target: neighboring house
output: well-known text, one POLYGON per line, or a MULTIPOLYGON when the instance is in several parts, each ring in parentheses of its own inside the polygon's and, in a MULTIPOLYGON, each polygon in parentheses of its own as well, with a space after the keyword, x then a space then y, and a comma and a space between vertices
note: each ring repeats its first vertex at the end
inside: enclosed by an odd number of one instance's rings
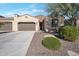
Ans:
POLYGON ((25 31, 29 30, 34 31, 39 31, 39 20, 36 18, 32 16, 28 15, 20 15, 22 16, 18 15, 15 15, 15 17, 1 18, 0 17, 0 22, 5 24, 0 28, 0 31, 25 31))

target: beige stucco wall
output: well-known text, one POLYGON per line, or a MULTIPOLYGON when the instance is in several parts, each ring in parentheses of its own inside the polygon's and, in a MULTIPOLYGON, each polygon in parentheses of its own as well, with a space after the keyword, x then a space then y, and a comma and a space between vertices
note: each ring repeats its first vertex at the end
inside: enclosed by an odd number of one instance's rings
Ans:
POLYGON ((77 25, 76 25, 79 30, 79 19, 76 21, 77 25))

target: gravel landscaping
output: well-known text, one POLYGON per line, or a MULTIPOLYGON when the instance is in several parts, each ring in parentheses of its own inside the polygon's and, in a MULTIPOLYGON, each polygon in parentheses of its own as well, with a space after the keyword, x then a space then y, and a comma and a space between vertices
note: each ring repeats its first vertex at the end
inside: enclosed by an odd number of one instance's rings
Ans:
POLYGON ((44 36, 47 35, 48 35, 48 33, 40 32, 36 32, 29 47, 27 52, 26 56, 69 56, 68 52, 69 50, 79 53, 79 49, 78 51, 79 47, 79 39, 77 39, 75 44, 74 46, 74 42, 69 42, 62 39, 59 39, 61 43, 61 46, 59 50, 53 51, 55 50, 50 50, 44 47, 41 43, 43 39, 44 36))

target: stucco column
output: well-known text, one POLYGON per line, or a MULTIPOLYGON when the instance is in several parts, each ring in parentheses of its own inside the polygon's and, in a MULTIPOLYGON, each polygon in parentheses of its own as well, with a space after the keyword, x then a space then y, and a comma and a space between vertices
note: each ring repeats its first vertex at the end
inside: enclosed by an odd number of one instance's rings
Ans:
POLYGON ((36 22, 35 24, 36 26, 35 30, 38 31, 39 31, 39 22, 36 22))
POLYGON ((18 31, 18 23, 16 22, 12 22, 12 31, 18 31))
POLYGON ((79 18, 76 22, 77 25, 76 26, 79 31, 79 18))

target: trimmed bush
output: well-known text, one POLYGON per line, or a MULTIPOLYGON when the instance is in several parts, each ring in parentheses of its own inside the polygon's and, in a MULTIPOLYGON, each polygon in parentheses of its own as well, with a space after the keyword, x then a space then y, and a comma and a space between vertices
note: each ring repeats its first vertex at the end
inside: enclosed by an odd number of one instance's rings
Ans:
POLYGON ((74 26, 63 26, 65 27, 60 27, 59 30, 59 35, 64 37, 65 40, 71 41, 75 41, 77 37, 77 28, 74 26))
POLYGON ((51 49, 55 50, 59 49, 61 44, 57 38, 51 37, 47 37, 43 39, 42 42, 43 46, 49 49, 51 49))

